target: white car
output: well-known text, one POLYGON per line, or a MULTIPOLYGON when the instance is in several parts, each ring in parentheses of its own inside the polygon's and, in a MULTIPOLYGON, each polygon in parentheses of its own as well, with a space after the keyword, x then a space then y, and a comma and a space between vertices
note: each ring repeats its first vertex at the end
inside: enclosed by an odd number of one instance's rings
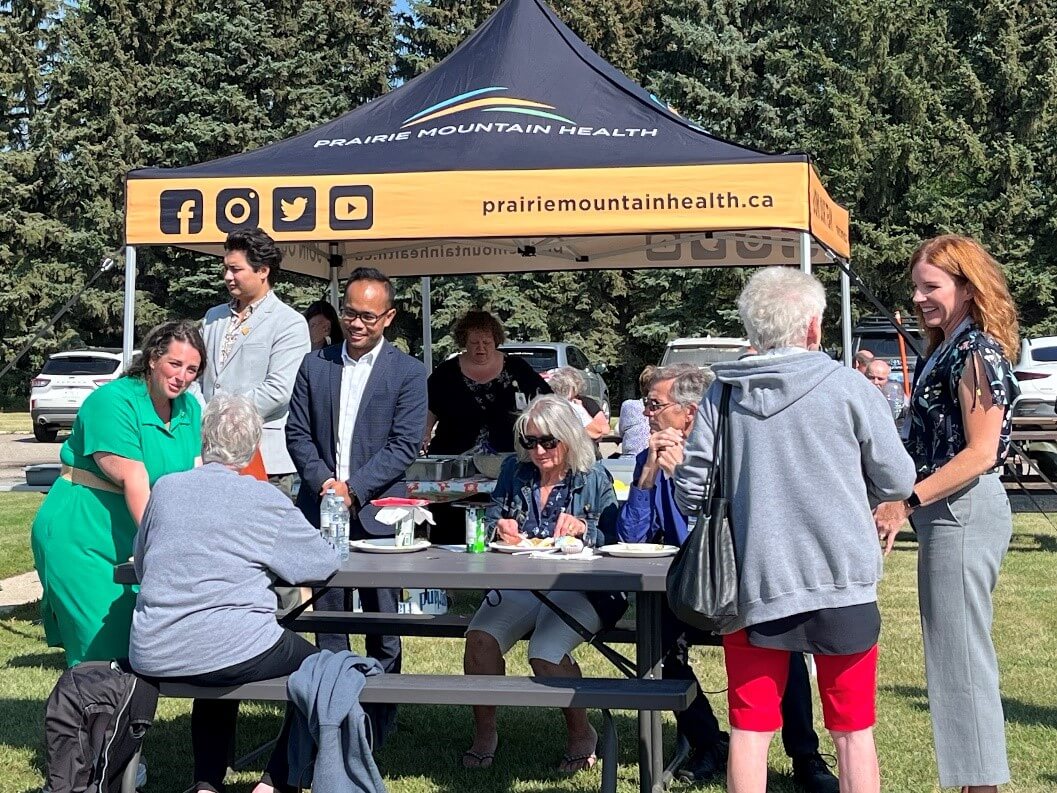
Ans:
POLYGON ((711 365, 718 362, 737 360, 749 351, 750 344, 747 339, 730 337, 701 337, 697 338, 679 338, 668 342, 659 365, 664 366, 680 363, 690 363, 709 370, 711 365))
POLYGON ((94 389, 120 376, 122 364, 122 351, 112 349, 86 349, 53 354, 49 357, 39 375, 31 381, 30 410, 34 435, 38 442, 55 442, 60 428, 71 428, 78 410, 85 399, 94 389))
POLYGON ((1015 368, 1014 374, 1019 383, 1021 394, 1014 405, 1014 416, 1054 417, 1057 398, 1057 337, 1051 336, 1032 339, 1023 339, 1020 361, 1015 368))

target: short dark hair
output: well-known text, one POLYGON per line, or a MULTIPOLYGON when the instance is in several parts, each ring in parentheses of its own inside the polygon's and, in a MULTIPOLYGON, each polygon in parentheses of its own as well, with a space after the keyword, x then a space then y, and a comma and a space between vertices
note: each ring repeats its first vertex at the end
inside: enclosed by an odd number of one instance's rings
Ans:
POLYGON ((658 367, 652 364, 647 364, 640 373, 638 380, 639 389, 640 393, 643 398, 647 397, 654 380, 655 373, 658 371, 658 367))
POLYGON ((267 233, 259 227, 247 228, 236 229, 228 235, 225 242, 225 252, 240 251, 244 252, 248 263, 256 273, 263 267, 268 267, 269 271, 267 279, 270 286, 278 279, 283 256, 281 250, 267 233))
POLYGON ((318 316, 324 316, 330 323, 331 329, 330 336, 332 343, 336 343, 343 338, 342 327, 336 310, 330 302, 325 300, 317 300, 308 306, 302 314, 307 322, 318 316))
POLYGON ((364 267, 358 267, 351 272, 346 282, 343 292, 343 301, 347 295, 348 289, 351 284, 360 281, 371 281, 383 284, 386 290, 388 306, 389 309, 393 308, 395 301, 395 292, 390 278, 376 268, 364 267))
POLYGON ((491 313, 481 310, 471 310, 462 316, 453 327, 453 335, 457 345, 464 349, 468 341, 468 336, 471 331, 483 331, 491 334, 497 347, 505 341, 505 332, 503 326, 491 313))
POLYGON ((125 372, 125 376, 146 379, 150 363, 164 355, 173 341, 179 341, 189 344, 199 352, 201 359, 196 380, 204 373, 207 363, 207 351, 196 321, 183 319, 166 321, 149 330, 141 346, 141 355, 133 360, 129 367, 125 372))

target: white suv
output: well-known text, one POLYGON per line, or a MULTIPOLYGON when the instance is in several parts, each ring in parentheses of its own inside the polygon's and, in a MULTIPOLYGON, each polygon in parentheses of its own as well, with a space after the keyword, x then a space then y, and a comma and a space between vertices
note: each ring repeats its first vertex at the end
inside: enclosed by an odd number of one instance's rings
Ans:
POLYGON ((728 337, 702 337, 698 338, 678 338, 668 342, 660 362, 661 366, 684 363, 690 363, 704 369, 710 369, 711 365, 718 362, 736 360, 748 352, 750 345, 748 339, 728 337))
POLYGON ((1053 417, 1055 413, 1054 403, 1057 398, 1057 337, 1041 337, 1032 339, 1022 339, 1021 359, 1013 372, 1019 382, 1021 393, 1014 407, 1014 416, 1053 417))
POLYGON ((35 439, 39 442, 55 442, 59 428, 71 428, 78 410, 85 399, 94 389, 117 378, 121 374, 122 356, 121 350, 107 349, 87 349, 53 354, 49 357, 39 375, 31 381, 30 410, 35 439))

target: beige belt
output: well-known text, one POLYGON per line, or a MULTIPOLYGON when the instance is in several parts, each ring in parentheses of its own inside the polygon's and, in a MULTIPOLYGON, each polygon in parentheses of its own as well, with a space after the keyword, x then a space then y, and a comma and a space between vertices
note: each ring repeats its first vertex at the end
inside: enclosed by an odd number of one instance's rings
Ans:
POLYGON ((61 477, 72 483, 107 492, 119 494, 123 494, 123 490, 119 487, 111 482, 100 477, 84 469, 72 467, 63 463, 61 470, 61 477))

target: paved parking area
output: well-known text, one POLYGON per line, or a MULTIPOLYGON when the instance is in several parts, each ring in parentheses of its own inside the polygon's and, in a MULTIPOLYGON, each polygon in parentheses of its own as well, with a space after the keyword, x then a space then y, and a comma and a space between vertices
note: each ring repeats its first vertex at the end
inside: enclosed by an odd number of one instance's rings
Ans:
POLYGON ((23 466, 41 463, 59 463, 59 450, 68 434, 60 432, 58 441, 54 443, 38 443, 31 434, 0 434, 0 484, 9 485, 25 482, 23 466))

